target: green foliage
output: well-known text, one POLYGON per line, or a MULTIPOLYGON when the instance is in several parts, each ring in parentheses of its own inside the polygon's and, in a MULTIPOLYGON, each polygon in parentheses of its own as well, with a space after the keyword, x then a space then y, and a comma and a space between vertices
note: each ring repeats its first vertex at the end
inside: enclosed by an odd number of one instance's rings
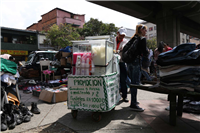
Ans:
POLYGON ((82 29, 79 29, 77 30, 79 34, 83 37, 90 36, 108 35, 111 35, 113 32, 116 33, 118 29, 118 28, 114 26, 116 25, 112 23, 108 24, 104 23, 101 21, 100 21, 97 19, 90 18, 90 20, 84 24, 82 29))
POLYGON ((79 34, 76 30, 77 29, 73 27, 69 24, 60 24, 59 26, 55 24, 49 28, 51 29, 47 31, 47 35, 46 36, 47 40, 49 40, 49 42, 47 42, 53 46, 57 46, 58 49, 63 48, 61 47, 72 46, 72 42, 70 41, 74 40, 78 40, 80 39, 80 35, 79 34))
POLYGON ((150 49, 155 50, 157 47, 157 41, 156 37, 154 38, 153 38, 149 40, 147 40, 147 47, 150 49))

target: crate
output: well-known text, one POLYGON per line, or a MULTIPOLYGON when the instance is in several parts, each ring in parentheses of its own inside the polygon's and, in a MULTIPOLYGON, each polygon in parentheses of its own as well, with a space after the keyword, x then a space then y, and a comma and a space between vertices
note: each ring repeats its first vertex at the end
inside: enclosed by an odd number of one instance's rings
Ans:
POLYGON ((38 97, 39 97, 41 91, 33 90, 32 91, 32 95, 38 97))

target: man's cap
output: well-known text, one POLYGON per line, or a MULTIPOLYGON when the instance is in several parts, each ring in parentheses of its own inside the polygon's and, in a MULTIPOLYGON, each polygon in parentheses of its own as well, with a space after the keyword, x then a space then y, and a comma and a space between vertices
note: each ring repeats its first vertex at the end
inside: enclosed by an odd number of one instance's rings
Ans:
POLYGON ((126 33, 128 31, 124 28, 120 28, 118 31, 120 35, 125 35, 126 37, 126 33))

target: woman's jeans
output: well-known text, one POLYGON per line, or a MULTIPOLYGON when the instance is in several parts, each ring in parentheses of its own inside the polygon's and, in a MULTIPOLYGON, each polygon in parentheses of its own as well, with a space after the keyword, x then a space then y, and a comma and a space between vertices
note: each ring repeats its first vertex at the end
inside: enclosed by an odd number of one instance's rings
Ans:
MULTIPOLYGON (((140 83, 141 73, 141 69, 140 58, 136 58, 134 62, 130 63, 127 63, 128 71, 130 76, 131 82, 131 84, 134 84, 139 85, 140 83)), ((138 104, 136 104, 137 102, 137 88, 134 87, 130 87, 131 93, 131 106, 134 106, 138 104)))
POLYGON ((126 99, 127 97, 127 87, 126 83, 127 75, 127 71, 126 66, 124 62, 119 62, 120 70, 120 86, 122 94, 122 98, 126 99))
POLYGON ((141 71, 142 75, 144 75, 147 81, 152 81, 151 77, 149 75, 146 71, 142 70, 141 71))

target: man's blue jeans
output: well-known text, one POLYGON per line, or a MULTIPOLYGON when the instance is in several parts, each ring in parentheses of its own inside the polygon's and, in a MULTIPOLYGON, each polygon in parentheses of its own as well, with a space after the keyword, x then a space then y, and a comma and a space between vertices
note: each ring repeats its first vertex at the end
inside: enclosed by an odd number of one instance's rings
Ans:
POLYGON ((120 85, 121 89, 120 87, 122 94, 122 98, 125 98, 123 99, 127 98, 127 87, 126 83, 127 75, 127 71, 126 66, 124 62, 120 62, 119 64, 120 68, 120 85))
MULTIPOLYGON (((134 84, 139 85, 140 83, 141 73, 141 69, 140 58, 136 58, 134 62, 130 63, 127 63, 128 70, 131 81, 131 84, 134 84)), ((137 103, 137 88, 133 87, 130 87, 131 93, 131 106, 135 106, 137 103)))

